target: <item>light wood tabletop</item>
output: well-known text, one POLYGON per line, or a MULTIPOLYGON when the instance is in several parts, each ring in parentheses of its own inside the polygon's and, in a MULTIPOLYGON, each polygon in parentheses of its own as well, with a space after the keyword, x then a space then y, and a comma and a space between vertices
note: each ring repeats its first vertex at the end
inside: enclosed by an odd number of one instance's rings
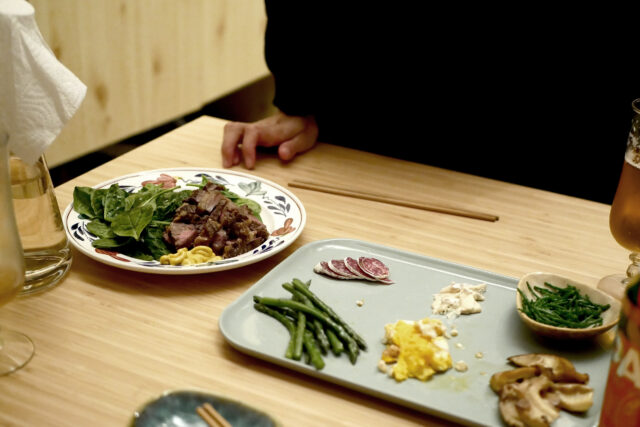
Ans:
MULTIPOLYGON (((75 250, 71 271, 60 285, 40 294, 16 299, 0 309, 0 326, 25 332, 36 344, 36 355, 24 369, 0 379, 0 425, 31 426, 123 426, 129 423, 135 410, 167 390, 199 389, 240 401, 267 412, 286 426, 369 425, 449 425, 444 420, 246 355, 225 342, 217 322, 223 310, 266 274, 303 245, 328 238, 359 239, 516 278, 533 271, 553 272, 595 286, 602 276, 626 271, 628 253, 613 240, 607 225, 610 206, 589 201, 320 143, 312 150, 284 165, 273 153, 262 152, 253 171, 233 167, 285 186, 294 179, 311 180, 329 185, 350 184, 354 190, 366 190, 498 215, 499 221, 486 221, 339 195, 288 187, 304 204, 308 217, 305 229, 292 245, 266 260, 238 269, 193 276, 166 276, 125 271, 95 261, 75 250)), ((203 116, 56 188, 61 210, 71 203, 74 186, 92 186, 121 175, 144 170, 187 166, 222 168, 220 148, 225 120, 203 116)))

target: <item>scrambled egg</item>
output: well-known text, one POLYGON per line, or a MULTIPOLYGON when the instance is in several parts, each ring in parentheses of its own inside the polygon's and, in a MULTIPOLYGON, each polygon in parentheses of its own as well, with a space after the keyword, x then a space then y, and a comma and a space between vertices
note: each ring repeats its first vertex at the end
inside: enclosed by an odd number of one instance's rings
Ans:
POLYGON ((425 381, 429 379, 437 372, 443 372, 453 367, 447 340, 445 336, 446 328, 440 320, 425 318, 418 321, 399 320, 394 324, 385 324, 385 337, 384 342, 387 346, 383 353, 378 366, 381 371, 387 373, 399 383, 411 377, 425 381))
POLYGON ((197 246, 190 250, 186 248, 182 248, 177 251, 177 253, 160 256, 160 264, 181 265, 189 265, 198 264, 206 262, 219 260, 223 258, 216 255, 210 247, 204 246, 197 246))

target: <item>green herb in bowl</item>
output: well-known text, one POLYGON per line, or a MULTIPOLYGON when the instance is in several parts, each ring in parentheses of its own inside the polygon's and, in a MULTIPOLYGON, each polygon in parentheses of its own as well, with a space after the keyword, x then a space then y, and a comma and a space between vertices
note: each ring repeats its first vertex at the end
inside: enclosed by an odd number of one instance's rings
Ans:
POLYGON ((544 282, 545 288, 538 286, 533 287, 526 281, 529 292, 534 297, 530 299, 518 288, 522 301, 522 312, 535 321, 553 326, 571 328, 586 328, 603 325, 602 313, 610 308, 610 304, 597 304, 591 301, 588 295, 581 294, 575 286, 568 285, 564 288, 557 287, 548 282, 544 282))
POLYGON ((602 334, 615 326, 619 319, 621 306, 620 301, 592 286, 587 285, 567 277, 551 273, 539 272, 532 272, 521 277, 517 286, 516 299, 516 309, 519 316, 526 326, 539 335, 555 339, 590 339, 602 334))

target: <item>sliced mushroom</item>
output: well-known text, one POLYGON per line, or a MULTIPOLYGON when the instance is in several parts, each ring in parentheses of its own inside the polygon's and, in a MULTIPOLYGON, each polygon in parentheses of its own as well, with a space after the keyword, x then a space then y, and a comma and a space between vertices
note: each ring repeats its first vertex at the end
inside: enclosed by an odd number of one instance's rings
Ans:
POLYGON ((558 402, 557 406, 568 411, 575 412, 586 412, 593 404, 593 399, 594 391, 592 388, 582 384, 570 383, 554 383, 552 387, 553 393, 558 398, 558 402))
POLYGON ((500 390, 499 410, 504 421, 508 426, 515 427, 526 427, 524 423, 520 418, 516 406, 521 397, 521 394, 517 387, 519 383, 508 383, 500 390))
POLYGON ((501 415, 507 425, 517 427, 524 426, 545 427, 550 426, 553 421, 559 417, 559 409, 551 402, 546 397, 549 393, 553 384, 549 378, 543 375, 527 378, 520 382, 514 382, 506 384, 501 389, 499 407, 501 415))
POLYGON ((587 383, 589 379, 589 375, 577 372, 573 364, 567 359, 556 355, 532 353, 509 357, 508 360, 515 365, 522 367, 531 367, 536 366, 542 369, 545 374, 553 381, 564 382, 570 382, 587 383))
POLYGON ((516 407, 519 417, 527 426, 538 427, 545 427, 550 426, 553 421, 559 417, 559 409, 554 406, 551 402, 542 396, 552 388, 553 382, 543 374, 526 380, 518 385, 524 389, 523 397, 517 402, 516 407))
POLYGON ((522 367, 500 372, 493 374, 490 380, 490 386, 494 392, 499 393, 503 386, 507 384, 520 381, 524 379, 530 378, 538 374, 539 372, 538 368, 534 367, 522 367))

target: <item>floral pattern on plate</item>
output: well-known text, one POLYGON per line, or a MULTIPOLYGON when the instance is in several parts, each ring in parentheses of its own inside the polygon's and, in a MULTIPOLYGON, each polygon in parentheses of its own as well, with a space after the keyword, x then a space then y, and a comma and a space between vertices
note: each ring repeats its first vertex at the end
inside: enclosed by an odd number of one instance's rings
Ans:
POLYGON ((253 175, 227 170, 199 168, 176 168, 145 171, 120 177, 98 184, 93 188, 107 188, 115 183, 127 192, 137 192, 145 181, 154 181, 165 175, 175 178, 177 187, 186 188, 188 184, 198 184, 202 182, 203 177, 225 186, 231 191, 242 197, 252 199, 261 206, 261 218, 271 236, 257 248, 236 257, 187 266, 162 265, 157 261, 148 261, 130 257, 117 252, 94 248, 91 242, 98 238, 87 229, 88 220, 74 210, 72 202, 66 209, 63 216, 66 233, 73 246, 84 254, 100 262, 122 269, 159 274, 190 274, 207 273, 245 266, 259 261, 276 254, 287 247, 297 239, 306 224, 306 211, 298 198, 286 189, 272 182, 253 175))

